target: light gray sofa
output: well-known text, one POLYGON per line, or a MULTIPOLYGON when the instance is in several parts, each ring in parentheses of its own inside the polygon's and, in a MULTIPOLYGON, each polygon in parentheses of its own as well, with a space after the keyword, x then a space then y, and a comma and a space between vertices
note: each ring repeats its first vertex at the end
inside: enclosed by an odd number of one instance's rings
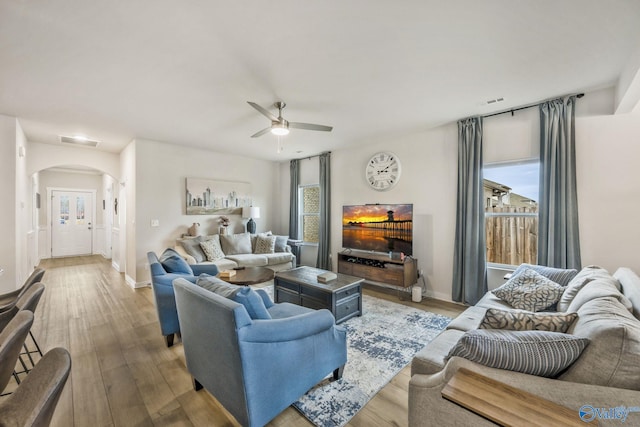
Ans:
MULTIPOLYGON (((578 317, 566 332, 578 337, 590 339, 589 343, 577 360, 555 378, 546 378, 485 366, 457 356, 447 359, 447 355, 466 331, 478 328, 488 308, 516 310, 489 292, 474 306, 469 308, 450 323, 448 327, 413 358, 409 388, 409 426, 481 426, 494 424, 470 411, 441 397, 442 389, 459 369, 465 368, 575 410, 576 420, 580 421, 579 410, 583 408, 587 418, 594 416, 590 408, 610 409, 623 407, 640 410, 640 285, 640 278, 628 268, 619 268, 612 277, 605 270, 591 266, 584 269, 569 283, 558 306, 568 312, 577 312, 578 317)), ((640 425, 640 413, 632 410, 627 416, 626 425, 640 425)), ((603 425, 620 425, 621 419, 597 419, 603 425)))
POLYGON ((215 264, 220 271, 241 267, 248 267, 257 266, 266 267, 276 272, 296 267, 296 258, 287 242, 288 236, 272 236, 265 234, 257 234, 242 233, 229 235, 210 235, 194 237, 184 237, 176 240, 174 249, 190 264, 215 264), (205 241, 211 241, 223 252, 209 261, 199 244, 205 241), (257 240, 271 236, 275 242, 273 251, 261 251, 267 253, 256 253, 257 240))

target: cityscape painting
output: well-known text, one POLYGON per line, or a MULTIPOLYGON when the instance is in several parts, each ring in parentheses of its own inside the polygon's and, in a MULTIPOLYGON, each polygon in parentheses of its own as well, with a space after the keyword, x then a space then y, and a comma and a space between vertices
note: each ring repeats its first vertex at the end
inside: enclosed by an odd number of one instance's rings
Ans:
POLYGON ((186 178, 186 215, 202 215, 213 214, 217 215, 230 214, 241 214, 241 208, 252 206, 251 188, 251 184, 247 183, 194 178, 186 178))

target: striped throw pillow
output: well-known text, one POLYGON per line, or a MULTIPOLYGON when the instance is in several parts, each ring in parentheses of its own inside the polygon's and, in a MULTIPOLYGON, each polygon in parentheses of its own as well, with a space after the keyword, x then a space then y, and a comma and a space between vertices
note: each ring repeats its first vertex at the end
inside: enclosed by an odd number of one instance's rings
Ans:
POLYGON ((454 356, 459 356, 486 366, 539 376, 554 378, 574 362, 589 343, 588 339, 562 333, 542 331, 513 331, 478 329, 466 332, 448 354, 447 359, 454 356))
POLYGON ((579 272, 575 269, 566 269, 556 268, 538 265, 534 265, 523 263, 512 273, 512 277, 518 275, 526 269, 530 269, 562 286, 567 286, 569 283, 579 272))

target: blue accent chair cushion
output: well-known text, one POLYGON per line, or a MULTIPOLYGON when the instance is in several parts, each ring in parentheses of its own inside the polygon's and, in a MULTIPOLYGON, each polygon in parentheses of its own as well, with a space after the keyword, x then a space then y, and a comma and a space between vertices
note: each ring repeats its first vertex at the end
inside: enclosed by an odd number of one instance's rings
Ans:
MULTIPOLYGON (((178 272, 168 272, 154 252, 148 252, 147 256, 150 268, 152 288, 162 335, 165 336, 168 346, 172 346, 174 334, 181 332, 176 308, 173 281, 178 278, 183 278, 195 283, 196 279, 195 274, 207 273, 213 275, 218 274, 218 269, 214 264, 194 265, 192 269, 187 263, 190 273, 178 272)), ((185 270, 176 259, 174 259, 168 263, 173 267, 178 266, 178 270, 185 270)), ((178 254, 172 249, 167 249, 163 254, 173 257, 173 253, 178 254)))
POLYGON ((180 256, 178 252, 173 249, 167 248, 163 253, 160 258, 160 263, 164 269, 168 273, 177 273, 184 274, 193 275, 193 270, 186 261, 180 256))
MULTIPOLYGON (((178 313, 182 330, 182 338, 187 368, 193 377, 196 388, 203 386, 234 416, 240 425, 250 427, 260 427, 266 424, 316 384, 332 373, 338 377, 347 360, 346 333, 342 327, 336 326, 334 317, 329 310, 315 310, 297 306, 297 314, 275 319, 252 320, 245 306, 194 284, 184 279, 176 279, 174 283, 178 313)), ((271 314, 273 308, 283 305, 282 316, 292 304, 273 304, 264 291, 258 289, 257 293, 271 314)))

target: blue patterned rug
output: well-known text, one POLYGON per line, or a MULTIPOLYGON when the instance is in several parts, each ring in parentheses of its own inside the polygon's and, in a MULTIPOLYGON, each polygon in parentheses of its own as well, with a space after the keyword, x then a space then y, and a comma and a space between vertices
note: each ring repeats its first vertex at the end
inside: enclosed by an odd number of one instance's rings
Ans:
POLYGON ((318 427, 342 427, 379 391, 410 362, 414 355, 447 326, 451 319, 446 317, 370 296, 363 295, 363 316, 352 318, 341 324, 347 331, 348 359, 344 372, 343 378, 337 381, 324 380, 299 399, 293 406, 318 427))

